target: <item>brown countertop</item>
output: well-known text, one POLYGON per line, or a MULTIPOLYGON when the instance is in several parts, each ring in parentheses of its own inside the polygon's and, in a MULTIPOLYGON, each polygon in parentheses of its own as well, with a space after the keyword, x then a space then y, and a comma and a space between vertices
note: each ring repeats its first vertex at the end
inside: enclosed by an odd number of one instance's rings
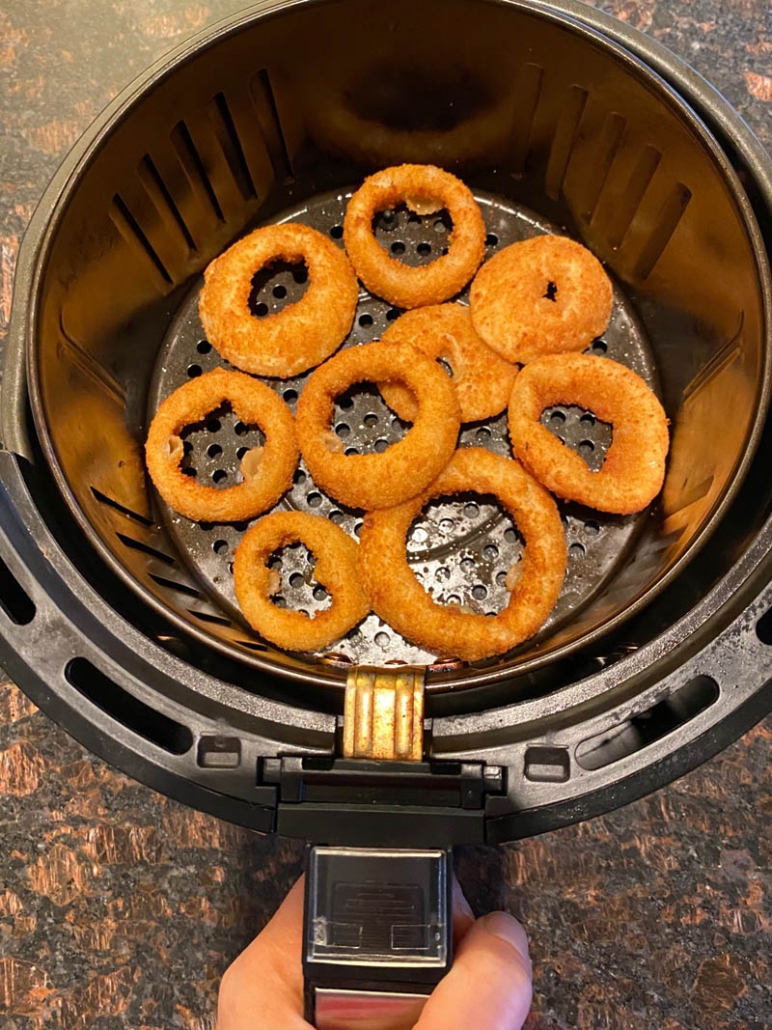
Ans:
MULTIPOLYGON (((165 1030, 172 1027, 212 1030, 217 983, 225 967, 263 925, 301 868, 301 845, 278 838, 260 838, 169 801, 90 756, 7 683, 0 686, 0 1024, 5 1029, 165 1030)), ((608 816, 506 848, 469 848, 459 853, 459 875, 477 911, 505 907, 525 920, 534 946, 536 995, 528 1030, 759 1030, 772 1026, 772 832, 772 719, 768 719, 715 760, 665 790, 608 816)), ((100 109, 138 72, 192 32, 243 6, 242 0, 200 4, 177 0, 17 0, 0 11, 0 336, 7 330, 15 256, 30 213, 61 158, 100 109)), ((722 90, 769 147, 772 143, 772 23, 767 0, 620 0, 603 7, 670 46, 722 90)))

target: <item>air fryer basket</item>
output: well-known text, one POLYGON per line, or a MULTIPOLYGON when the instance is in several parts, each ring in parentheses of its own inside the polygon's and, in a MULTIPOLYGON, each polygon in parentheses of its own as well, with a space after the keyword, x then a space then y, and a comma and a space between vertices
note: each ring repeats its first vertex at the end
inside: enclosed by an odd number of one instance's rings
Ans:
MULTIPOLYGON (((97 148, 57 219, 41 285, 37 332, 29 341, 30 387, 38 435, 66 499, 86 532, 142 593, 195 633, 257 667, 291 674, 300 660, 267 648, 245 628, 230 594, 228 570, 240 533, 227 527, 191 526, 171 516, 161 519, 145 474, 140 446, 156 399, 217 356, 197 355, 206 345, 196 320, 189 278, 245 229, 271 216, 293 216, 334 233, 341 220, 346 189, 368 169, 405 159, 439 160, 486 192, 490 239, 502 243, 544 227, 526 209, 579 237, 604 259, 619 283, 616 317, 600 347, 659 380, 672 428, 672 448, 662 500, 648 516, 620 520, 566 509, 572 560, 561 604, 545 634, 504 662, 487 663, 481 671, 538 668, 606 631, 657 591, 701 544, 739 483, 765 410, 768 377, 761 249, 740 186, 708 133, 660 81, 624 54, 543 13, 500 5, 459 5, 452 32, 438 30, 439 7, 337 3, 291 7, 207 48, 145 92, 97 148), (425 53, 429 29, 443 44, 425 53)), ((428 583, 447 573, 452 579, 444 596, 475 605, 477 590, 493 596, 518 544, 487 530, 493 510, 467 505, 455 518, 459 561, 442 563, 449 546, 441 510, 425 523, 428 583)), ((344 641, 324 662, 432 661, 404 645, 371 617, 353 641, 344 641)), ((226 472, 239 443, 229 422, 215 419, 191 441, 199 477, 226 472), (210 469, 205 457, 227 448, 210 469)), ((349 414, 347 446, 371 447, 394 438, 381 405, 377 441, 367 431, 374 403, 366 398, 349 414)), ((308 480, 296 484, 288 503, 337 516, 352 530, 357 517, 334 510, 308 480)), ((375 338, 395 311, 364 300, 354 339, 375 338)), ((384 238, 430 247, 436 219, 414 225, 384 225, 384 238)), ((474 684, 477 672, 444 664, 429 680, 429 689, 474 684)), ((256 301, 276 304, 273 294, 303 290, 285 274, 266 282, 256 301)), ((585 432, 577 413, 570 422, 586 447, 602 452, 601 426, 585 432)), ((471 428, 461 443, 478 442, 488 429, 471 428)), ((502 419, 492 443, 507 447, 502 419)), ((275 384, 290 398, 303 386, 275 384)), ((305 590, 294 603, 314 603, 305 590)))
MULTIPOLYGON (((685 78, 688 102, 610 34, 610 22, 587 10, 605 36, 578 19, 582 9, 482 0, 313 0, 262 5, 186 47, 119 98, 60 173, 36 216, 22 254, 3 397, 2 505, 0 603, 6 668, 79 737, 129 771, 188 801, 260 828, 273 829, 278 785, 274 756, 334 754, 341 687, 352 662, 430 662, 370 619, 361 636, 317 657, 279 653, 246 629, 231 599, 228 565, 243 527, 195 526, 162 509, 147 480, 141 453, 147 422, 161 395, 218 361, 201 332, 195 307, 201 272, 211 258, 254 225, 289 218, 307 221, 336 238, 347 195, 369 170, 404 160, 437 162, 464 177, 480 199, 488 224, 490 250, 538 231, 566 231, 598 253, 615 280, 612 327, 594 349, 632 365, 660 392, 671 422, 672 447, 663 497, 644 515, 615 520, 570 505, 563 508, 572 557, 564 596, 546 631, 510 655, 473 666, 444 662, 427 669, 429 754, 510 770, 488 776, 493 796, 479 806, 497 829, 446 827, 449 841, 487 832, 492 840, 535 831, 624 800, 704 756, 767 706, 765 632, 752 632, 766 601, 753 599, 766 583, 767 448, 760 448, 769 393, 770 279, 758 218, 768 219, 768 176, 741 123, 709 95, 705 112, 744 149, 743 186, 734 168, 739 156, 694 113, 702 88, 685 78)), ((427 513, 423 561, 434 578, 445 564, 461 601, 482 587, 490 597, 517 544, 508 526, 479 500, 427 513), (458 560, 442 562, 444 519, 452 520, 458 560)), ((199 476, 233 468, 238 448, 251 442, 226 412, 190 438, 199 476)), ((361 391, 339 408, 349 443, 372 448, 402 431, 361 391)), ((400 215, 377 230, 418 262, 439 248, 448 224, 435 217, 412 223, 400 215)), ((547 413, 569 443, 602 454, 609 435, 572 410, 547 413)), ((295 268, 263 277, 255 303, 274 311, 304 289, 295 268)), ((288 503, 330 515, 355 532, 358 513, 341 511, 314 490, 301 469, 288 503)), ((363 293, 351 345, 376 336, 397 312, 363 293)), ((505 426, 466 426, 461 441, 506 449, 505 426)), ((283 830, 314 835, 307 808, 285 805, 283 830)), ((314 604, 313 583, 303 560, 282 575, 304 577, 294 604, 314 604)), ((274 384, 292 401, 303 381, 274 384)))

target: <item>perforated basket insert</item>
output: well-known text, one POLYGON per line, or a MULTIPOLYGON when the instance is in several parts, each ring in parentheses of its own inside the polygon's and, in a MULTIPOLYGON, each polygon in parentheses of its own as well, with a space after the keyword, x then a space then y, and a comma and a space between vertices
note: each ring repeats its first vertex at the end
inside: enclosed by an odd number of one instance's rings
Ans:
MULTIPOLYGON (((193 362, 190 347, 205 343, 195 324, 195 277, 212 257, 253 224, 292 212, 313 224, 339 224, 343 194, 369 169, 405 159, 438 161, 463 175, 485 202, 490 232, 502 242, 547 227, 570 232, 605 260, 618 285, 614 324, 603 343, 615 355, 658 382, 671 421, 672 449, 662 501, 642 518, 614 521, 567 509, 572 572, 550 632, 492 667, 530 671, 597 638, 659 590, 705 539, 735 487, 760 418, 766 368, 763 299, 750 217, 738 187, 704 130, 658 79, 624 54, 544 13, 511 5, 488 5, 482 20, 477 2, 368 4, 349 1, 288 8, 227 34, 173 66, 124 113, 79 173, 78 188, 55 217, 29 362, 33 406, 39 434, 64 495, 95 546, 143 597, 198 640, 267 670, 289 676, 323 659, 279 654, 244 630, 231 603, 225 556, 237 540, 232 530, 198 530, 161 515, 148 489, 141 452, 149 409, 176 377, 155 373, 160 347, 186 368, 215 360, 210 351, 193 362), (453 110, 446 102, 452 79, 468 99, 453 110)), ((495 603, 509 526, 500 520, 479 535, 486 509, 462 511, 458 527, 476 541, 451 569, 445 598, 495 603)), ((373 624, 342 652, 343 660, 426 660, 373 624)), ((603 449, 602 430, 563 410, 567 442, 603 449)), ((365 298, 352 341, 375 337, 389 311, 365 298)), ((439 687, 470 685, 487 672, 465 668, 438 671, 429 681, 439 687)), ((405 246, 426 243, 432 224, 396 225, 405 246)), ((501 426, 465 428, 464 443, 488 429, 492 446, 503 446, 501 426)), ((371 433, 362 410, 361 445, 389 438, 371 433)), ((312 604, 307 582, 293 604, 312 604)), ((201 475, 218 472, 201 460, 201 475)))

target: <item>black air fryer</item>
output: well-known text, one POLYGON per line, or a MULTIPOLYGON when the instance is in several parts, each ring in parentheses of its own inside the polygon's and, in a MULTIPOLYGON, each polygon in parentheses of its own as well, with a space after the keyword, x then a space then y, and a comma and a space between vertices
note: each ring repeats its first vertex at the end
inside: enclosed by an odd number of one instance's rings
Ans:
MULTIPOLYGON (((310 840, 305 953, 309 1011, 321 1028, 351 991, 391 993, 397 1026, 409 1023, 450 960, 448 850, 457 843, 510 841, 607 811, 661 786, 714 754, 772 709, 771 561, 772 433, 767 421, 770 386, 772 165, 760 145, 720 95, 657 44, 582 4, 478 0, 299 0, 263 3, 184 45, 129 87, 92 126, 57 173, 34 216, 20 254, 3 386, 0 467, 0 660, 32 699, 92 751, 154 788, 227 820, 310 840), (149 420, 163 396, 219 362, 196 314, 202 270, 213 257, 254 226, 286 220, 305 222, 339 242, 346 201, 366 173, 405 161, 440 164, 470 184, 486 217, 488 253, 539 232, 564 232, 593 249, 613 277, 616 303, 609 330, 591 349, 635 368, 661 397, 670 420, 671 446, 664 492, 648 511, 621 518, 562 504, 570 560, 563 595, 540 635, 505 656, 479 663, 434 660, 370 616, 347 639, 316 655, 281 653, 249 630, 233 598, 231 563, 246 525, 193 524, 163 506, 145 474, 142 448, 149 420)), ((444 597, 496 612, 507 594, 503 576, 520 547, 517 532, 488 497, 431 505, 411 532, 409 555, 427 588, 444 581, 444 597)), ((227 483, 242 450, 261 436, 224 409, 192 432, 185 462, 202 481, 227 483)), ((335 430, 359 453, 385 447, 404 431, 373 390, 338 398, 335 430)), ((377 236, 414 264, 441 254, 448 220, 399 214, 378 219, 377 236)), ((545 423, 598 467, 610 440, 607 428, 576 408, 545 411, 545 423)), ((308 610, 327 603, 306 552, 280 554, 283 603, 308 610)), ((283 506, 327 516, 356 537, 362 518, 323 495, 301 464, 283 506)), ((260 278, 254 299, 257 318, 300 298, 305 286, 301 267, 277 267, 260 278)), ((400 311, 363 291, 348 346, 378 338, 400 311)), ((509 454, 505 420, 463 426, 460 442, 509 454)), ((272 384, 293 408, 306 378, 272 384)))

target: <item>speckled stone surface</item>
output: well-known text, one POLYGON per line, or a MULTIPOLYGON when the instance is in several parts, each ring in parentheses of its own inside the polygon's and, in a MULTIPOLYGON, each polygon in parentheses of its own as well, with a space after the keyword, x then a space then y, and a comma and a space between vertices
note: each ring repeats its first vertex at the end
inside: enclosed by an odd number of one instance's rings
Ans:
MULTIPOLYGON (((262 839, 167 800, 90 757, 8 683, 0 688, 0 1024, 4 1029, 213 1030, 217 981, 228 963, 263 925, 301 868, 301 846, 289 841, 262 839)), ((477 912, 503 906, 524 919, 534 944, 536 995, 528 1030, 761 1030, 772 1026, 772 720, 768 720, 715 760, 674 785, 615 814, 508 848, 463 850, 458 872, 477 912)), ((62 156, 98 111, 140 70, 195 30, 243 6, 242 0, 221 0, 208 6, 172 0, 17 0, 0 5, 0 335, 7 330, 15 256, 31 211, 62 156)), ((721 89, 769 147, 772 143, 772 19, 768 0, 619 0, 604 8, 667 44, 721 89)))

